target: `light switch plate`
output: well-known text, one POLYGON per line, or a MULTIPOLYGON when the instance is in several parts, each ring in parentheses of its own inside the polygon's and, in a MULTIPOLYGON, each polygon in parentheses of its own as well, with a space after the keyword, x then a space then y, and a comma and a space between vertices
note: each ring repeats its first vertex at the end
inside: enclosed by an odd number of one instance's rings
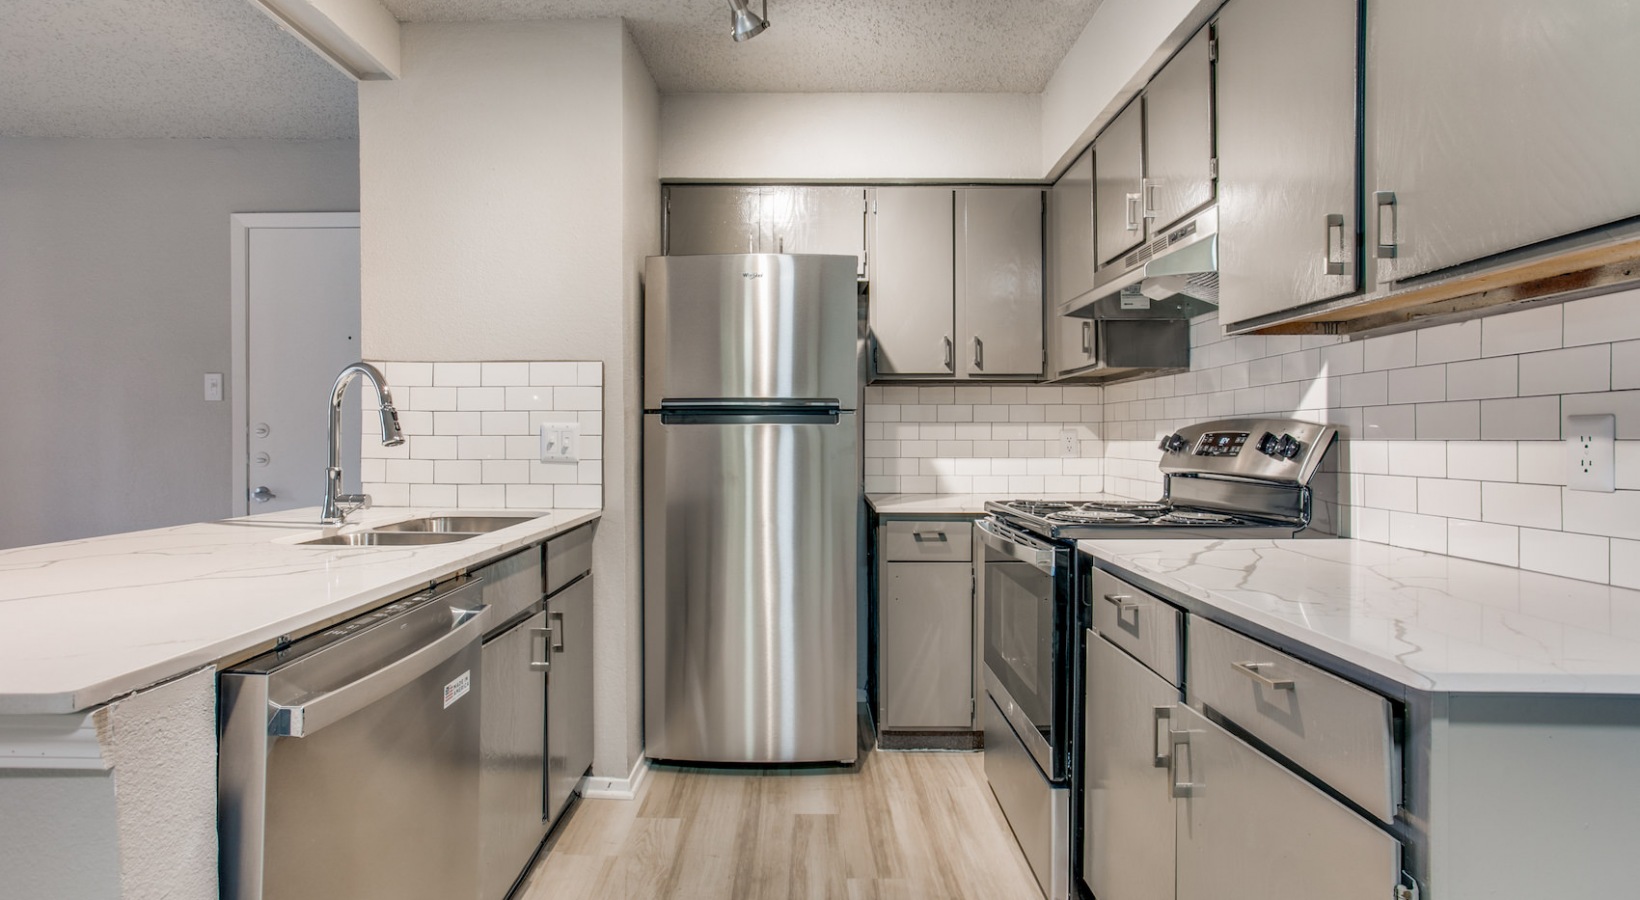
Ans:
POLYGON ((206 402, 219 402, 223 400, 223 375, 219 373, 205 373, 204 378, 204 393, 206 402))
POLYGON ((1567 416, 1565 424, 1565 436, 1568 465, 1568 489, 1595 492, 1613 492, 1615 488, 1615 416, 1610 414, 1567 416))
POLYGON ((540 427, 540 461, 544 463, 569 463, 578 462, 579 423, 543 423, 540 427))

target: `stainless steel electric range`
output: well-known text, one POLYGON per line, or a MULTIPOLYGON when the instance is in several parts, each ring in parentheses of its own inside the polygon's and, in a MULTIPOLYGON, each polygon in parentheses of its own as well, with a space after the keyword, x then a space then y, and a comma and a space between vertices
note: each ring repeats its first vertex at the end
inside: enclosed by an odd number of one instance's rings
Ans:
MULTIPOLYGON (((1330 426, 1288 419, 1252 418, 1211 421, 1183 428, 1161 440, 1159 467, 1164 475, 1163 497, 1155 501, 1101 501, 1017 500, 986 503, 989 516, 978 523, 978 589, 983 618, 986 773, 993 790, 1048 900, 1063 900, 1071 895, 1073 856, 1082 843, 1072 835, 1073 764, 1080 750, 1075 746, 1082 689, 1078 637, 1087 623, 1087 575, 1074 548, 1076 540, 1291 537, 1311 533, 1318 500, 1312 485, 1337 432, 1330 426)), ((1336 497, 1321 500, 1329 512, 1336 497)))

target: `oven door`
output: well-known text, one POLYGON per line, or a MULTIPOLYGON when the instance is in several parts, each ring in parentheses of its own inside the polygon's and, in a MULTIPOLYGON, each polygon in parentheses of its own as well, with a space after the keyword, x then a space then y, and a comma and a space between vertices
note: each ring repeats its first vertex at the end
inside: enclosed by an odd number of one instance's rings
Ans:
POLYGON ((982 551, 979 558, 978 587, 983 614, 983 635, 986 689, 1046 778, 1056 782, 1066 779, 1064 739, 1069 724, 1065 705, 1070 689, 1066 635, 1070 633, 1069 550, 1024 533, 994 518, 978 522, 976 532, 982 551))

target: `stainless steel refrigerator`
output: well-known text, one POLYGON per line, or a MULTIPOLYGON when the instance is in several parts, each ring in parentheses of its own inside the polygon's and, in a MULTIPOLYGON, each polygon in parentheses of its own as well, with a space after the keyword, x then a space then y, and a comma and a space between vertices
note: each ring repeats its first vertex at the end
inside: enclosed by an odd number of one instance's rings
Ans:
POLYGON ((749 254, 648 258, 645 283, 644 546, 645 715, 647 755, 658 760, 711 763, 849 762, 856 758, 856 626, 861 466, 858 397, 856 260, 850 256, 749 254))

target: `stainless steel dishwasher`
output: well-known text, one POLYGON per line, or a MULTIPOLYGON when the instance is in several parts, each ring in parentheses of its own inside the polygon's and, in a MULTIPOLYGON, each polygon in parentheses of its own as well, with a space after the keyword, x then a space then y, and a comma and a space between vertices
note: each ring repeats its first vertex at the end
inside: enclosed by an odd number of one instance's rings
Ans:
POLYGON ((479 875, 479 736, 482 677, 479 640, 486 621, 478 580, 469 577, 402 600, 255 658, 221 675, 219 793, 222 893, 225 900, 309 900, 328 896, 353 900, 463 900, 477 896, 479 875))

